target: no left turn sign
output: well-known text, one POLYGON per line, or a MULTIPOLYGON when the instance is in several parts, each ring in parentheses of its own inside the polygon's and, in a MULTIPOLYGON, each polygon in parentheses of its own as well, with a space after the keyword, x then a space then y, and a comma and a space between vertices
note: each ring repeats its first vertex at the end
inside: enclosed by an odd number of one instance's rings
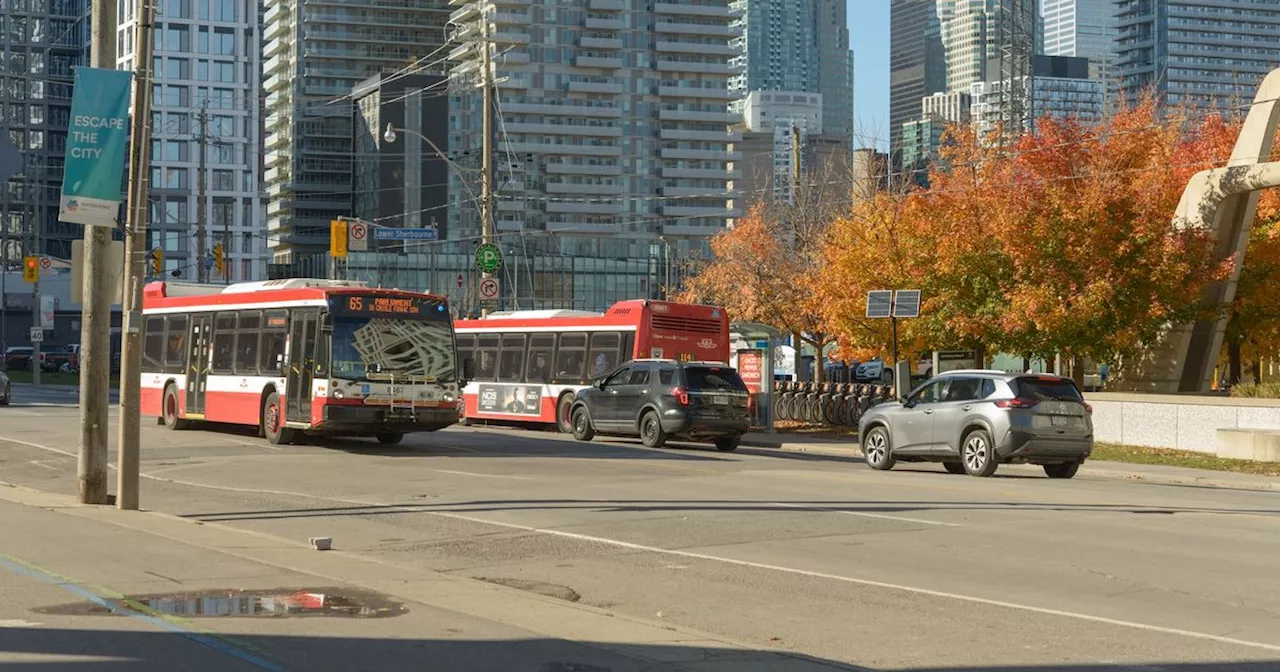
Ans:
POLYGON ((352 222, 348 229, 349 242, 348 247, 350 250, 361 251, 367 251, 368 229, 367 225, 361 222, 352 222))

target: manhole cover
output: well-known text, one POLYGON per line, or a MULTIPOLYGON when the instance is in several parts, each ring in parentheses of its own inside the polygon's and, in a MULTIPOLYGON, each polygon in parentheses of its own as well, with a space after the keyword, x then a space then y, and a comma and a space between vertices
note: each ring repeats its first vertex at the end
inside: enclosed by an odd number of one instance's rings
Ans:
POLYGON ((347 589, 285 589, 261 591, 226 590, 129 596, 109 601, 109 607, 87 601, 36 609, 36 613, 55 615, 111 615, 126 611, 161 614, 191 618, 250 618, 255 617, 278 618, 300 617, 385 618, 401 615, 407 611, 403 604, 374 593, 347 589))

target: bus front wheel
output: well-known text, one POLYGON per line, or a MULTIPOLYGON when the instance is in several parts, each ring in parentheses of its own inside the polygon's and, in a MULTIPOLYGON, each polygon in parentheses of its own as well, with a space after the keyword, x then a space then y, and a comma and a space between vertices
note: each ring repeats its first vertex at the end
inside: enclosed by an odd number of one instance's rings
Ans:
POLYGON ((188 422, 180 417, 178 398, 175 384, 170 384, 165 387, 163 398, 162 418, 164 425, 171 430, 181 430, 187 428, 188 422))
POLYGON ((291 443, 294 438, 294 430, 285 427, 285 411, 279 395, 274 391, 269 394, 263 407, 261 425, 263 434, 272 445, 279 445, 291 443))

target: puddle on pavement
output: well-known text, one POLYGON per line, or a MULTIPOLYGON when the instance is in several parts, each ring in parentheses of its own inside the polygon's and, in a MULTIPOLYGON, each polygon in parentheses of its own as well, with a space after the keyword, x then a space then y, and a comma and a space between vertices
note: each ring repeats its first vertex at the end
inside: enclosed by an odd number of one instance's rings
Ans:
MULTIPOLYGON (((108 600, 113 607, 140 612, 191 618, 281 618, 304 617, 357 618, 363 619, 396 617, 408 611, 402 604, 375 593, 348 589, 282 589, 263 591, 217 591, 140 595, 108 600)), ((111 615, 119 613, 105 606, 88 601, 35 609, 36 613, 52 615, 111 615)))

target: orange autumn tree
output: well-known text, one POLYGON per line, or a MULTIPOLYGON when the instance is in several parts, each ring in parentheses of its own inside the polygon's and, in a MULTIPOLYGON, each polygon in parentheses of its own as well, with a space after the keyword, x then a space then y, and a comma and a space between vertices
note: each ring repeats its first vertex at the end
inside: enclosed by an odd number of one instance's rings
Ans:
POLYGON ((820 231, 813 232, 815 241, 797 241, 796 224, 785 220, 789 208, 776 208, 756 205, 730 229, 718 235, 711 241, 712 257, 699 273, 686 280, 685 288, 676 298, 681 301, 707 303, 724 306, 733 320, 765 323, 791 334, 798 334, 820 352, 829 341, 814 294, 810 290, 814 273, 809 250, 821 250, 820 231))
POLYGON ((1004 147, 965 128, 951 128, 941 164, 930 175, 931 190, 876 201, 877 212, 839 221, 832 233, 826 307, 842 338, 851 337, 849 313, 864 300, 862 283, 847 279, 860 258, 896 259, 884 281, 914 283, 924 291, 924 315, 909 325, 911 334, 938 348, 961 346, 1048 357, 1058 353, 1108 362, 1138 352, 1158 339, 1167 325, 1196 317, 1203 286, 1224 272, 1214 260, 1207 231, 1175 226, 1172 219, 1183 187, 1193 172, 1226 160, 1235 131, 1216 117, 1196 118, 1180 113, 1159 115, 1153 102, 1148 102, 1116 112, 1106 123, 1091 127, 1071 121, 1039 120, 1037 130, 1004 147), (889 216, 885 208, 896 208, 896 236, 870 236, 866 227, 889 216))
POLYGON ((1227 309, 1228 323, 1224 346, 1226 352, 1229 383, 1241 382, 1245 362, 1251 363, 1253 380, 1258 383, 1261 378, 1262 360, 1280 355, 1280 188, 1262 191, 1259 202, 1257 217, 1252 228, 1235 297, 1227 309))

